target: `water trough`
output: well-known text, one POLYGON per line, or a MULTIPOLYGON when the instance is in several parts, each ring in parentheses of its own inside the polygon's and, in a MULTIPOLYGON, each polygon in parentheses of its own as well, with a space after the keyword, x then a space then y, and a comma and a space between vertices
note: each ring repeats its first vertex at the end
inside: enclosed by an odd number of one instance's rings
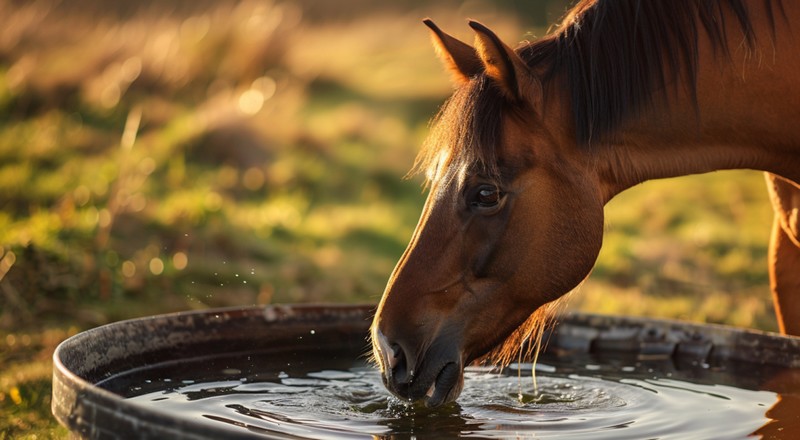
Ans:
POLYGON ((530 380, 532 364, 521 362, 501 371, 485 367, 470 368, 464 393, 456 404, 436 411, 410 406, 388 395, 364 356, 368 349, 367 332, 374 307, 366 305, 281 305, 187 312, 123 321, 85 331, 64 341, 54 353, 52 410, 57 420, 79 438, 111 439, 338 438, 478 436, 499 438, 504 436, 576 438, 592 433, 592 438, 651 437, 665 438, 742 437, 752 434, 766 438, 797 438, 800 434, 800 339, 728 327, 639 318, 568 314, 548 336, 547 349, 539 361, 536 388, 530 380))

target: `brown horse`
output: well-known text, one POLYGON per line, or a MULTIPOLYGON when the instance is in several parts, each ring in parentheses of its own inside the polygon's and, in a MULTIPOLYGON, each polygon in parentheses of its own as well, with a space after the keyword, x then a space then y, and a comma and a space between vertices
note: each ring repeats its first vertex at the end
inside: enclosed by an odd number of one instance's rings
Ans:
POLYGON ((474 48, 446 34, 427 19, 437 51, 455 77, 456 89, 437 117, 416 166, 427 173, 430 191, 413 237, 390 278, 372 325, 373 348, 388 388, 398 396, 433 406, 456 399, 463 385, 463 367, 493 351, 520 348, 520 343, 540 332, 541 317, 553 301, 575 288, 588 276, 600 250, 604 226, 603 207, 614 195, 646 180, 728 169, 765 170, 775 213, 769 260, 772 290, 781 331, 800 335, 800 84, 800 29, 790 25, 800 22, 800 2, 769 0, 582 0, 551 35, 513 50, 482 24, 469 22, 476 35, 474 48))

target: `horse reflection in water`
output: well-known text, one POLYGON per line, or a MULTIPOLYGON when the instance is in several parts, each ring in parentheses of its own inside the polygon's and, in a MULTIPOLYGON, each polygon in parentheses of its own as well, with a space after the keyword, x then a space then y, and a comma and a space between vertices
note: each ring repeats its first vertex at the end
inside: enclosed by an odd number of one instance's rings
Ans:
POLYGON ((463 367, 485 356, 504 362, 526 341, 535 340, 554 301, 580 284, 590 272, 602 244, 604 205, 618 193, 647 180, 727 169, 763 169, 776 212, 769 255, 771 285, 780 327, 784 333, 800 334, 800 95, 800 27, 800 1, 583 0, 551 35, 513 50, 482 24, 468 22, 475 34, 474 46, 461 42, 426 20, 437 51, 455 79, 455 92, 439 112, 415 167, 427 175, 430 192, 414 235, 391 276, 372 325, 373 349, 387 388, 400 397, 436 406, 456 399, 463 385, 463 367))

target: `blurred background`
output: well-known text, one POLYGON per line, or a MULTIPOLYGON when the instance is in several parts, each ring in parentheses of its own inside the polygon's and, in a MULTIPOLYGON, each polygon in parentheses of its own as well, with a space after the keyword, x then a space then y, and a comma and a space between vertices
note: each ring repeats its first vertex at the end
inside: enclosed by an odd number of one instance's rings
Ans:
MULTIPOLYGON (((404 180, 431 119, 452 88, 433 51, 421 19, 428 16, 454 35, 472 42, 465 18, 484 21, 510 44, 540 37, 566 11, 568 0, 507 0, 501 1, 399 0, 386 4, 364 0, 235 1, 231 0, 48 0, 0 2, 0 439, 63 437, 49 414, 51 352, 61 340, 84 329, 117 320, 182 310, 287 302, 377 302, 390 273, 412 233, 425 197, 419 178, 404 180)), ((593 275, 569 301, 570 310, 666 317, 775 330, 766 269, 766 253, 772 214, 760 172, 734 171, 646 183, 623 194, 608 205, 606 241, 593 275)))

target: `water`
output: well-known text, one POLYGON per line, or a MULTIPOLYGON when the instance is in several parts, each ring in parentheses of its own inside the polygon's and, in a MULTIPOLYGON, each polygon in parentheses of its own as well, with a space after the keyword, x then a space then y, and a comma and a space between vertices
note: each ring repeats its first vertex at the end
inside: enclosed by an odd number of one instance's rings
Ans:
POLYGON ((254 433, 312 438, 369 438, 376 437, 425 438, 471 437, 476 438, 640 439, 644 438, 711 439, 745 438, 754 433, 789 438, 798 435, 799 399, 780 395, 762 384, 780 372, 745 366, 741 372, 702 364, 674 365, 671 360, 649 361, 632 358, 595 359, 587 356, 564 358, 545 355, 536 368, 538 390, 534 388, 530 364, 516 364, 501 372, 486 368, 469 368, 463 393, 456 403, 433 409, 408 404, 391 396, 383 387, 378 371, 349 353, 271 354, 265 353, 200 359, 142 369, 110 379, 99 385, 130 398, 132 402, 183 418, 191 418, 200 422, 254 433))

